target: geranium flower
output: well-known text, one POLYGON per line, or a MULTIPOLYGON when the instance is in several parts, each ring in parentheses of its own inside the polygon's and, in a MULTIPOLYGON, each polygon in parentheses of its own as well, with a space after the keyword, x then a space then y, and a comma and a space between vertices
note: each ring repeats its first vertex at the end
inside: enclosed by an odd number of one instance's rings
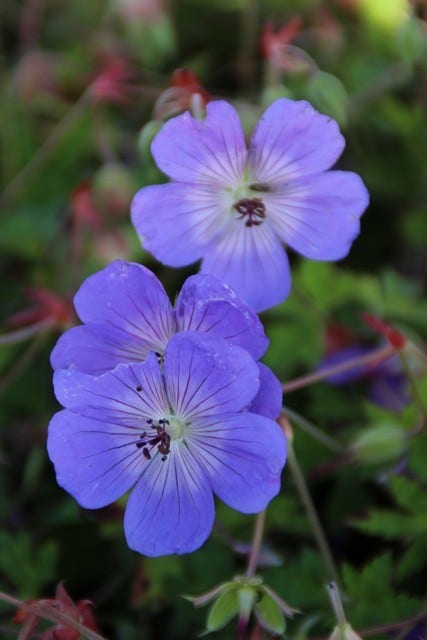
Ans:
MULTIPOLYGON (((114 369, 118 363, 134 363, 143 361, 151 351, 162 357, 169 340, 175 333, 185 331, 197 331, 220 337, 243 348, 257 361, 264 353, 269 343, 257 314, 241 302, 231 288, 209 275, 201 274, 188 278, 181 291, 173 308, 161 283, 151 271, 138 264, 117 260, 85 281, 75 296, 74 303, 78 315, 85 324, 74 327, 61 336, 51 355, 51 364, 54 369, 65 368, 95 375, 114 369)), ((281 384, 269 369, 259 362, 261 386, 250 410, 275 418, 279 415, 282 401, 281 384)))
POLYGON ((214 519, 213 493, 231 507, 245 513, 262 511, 279 490, 280 474, 286 458, 285 439, 279 427, 273 420, 246 410, 259 389, 259 368, 247 351, 220 338, 193 332, 174 335, 167 344, 162 365, 152 352, 142 364, 120 364, 112 371, 97 377, 73 371, 56 371, 54 380, 56 397, 67 409, 56 414, 49 427, 48 450, 56 469, 58 483, 87 508, 100 508, 113 502, 133 487, 126 507, 124 527, 129 547, 150 556, 192 552, 208 538, 214 519))
POLYGON ((359 231, 359 218, 368 204, 368 194, 360 178, 352 172, 327 171, 340 155, 344 147, 344 140, 335 121, 319 113, 309 103, 282 98, 275 101, 266 111, 256 127, 248 151, 237 112, 226 101, 212 101, 206 105, 206 118, 200 122, 187 112, 166 122, 154 139, 151 148, 158 167, 172 179, 171 183, 145 187, 136 194, 132 207, 132 220, 145 248, 164 264, 177 267, 202 259, 201 271, 214 275, 231 286, 241 298, 259 312, 283 301, 289 293, 291 282, 288 262, 283 243, 309 258, 317 260, 338 260, 345 256, 359 231))
MULTIPOLYGON (((409 393, 407 377, 402 369, 399 357, 396 355, 384 361, 354 367, 350 370, 329 376, 326 380, 331 384, 338 386, 342 386, 365 380, 368 384, 368 396, 373 403, 383 408, 398 412, 402 411, 411 401, 409 393)), ((323 358, 319 366, 320 371, 370 353, 374 350, 369 347, 358 345, 352 345, 337 350, 323 358)))

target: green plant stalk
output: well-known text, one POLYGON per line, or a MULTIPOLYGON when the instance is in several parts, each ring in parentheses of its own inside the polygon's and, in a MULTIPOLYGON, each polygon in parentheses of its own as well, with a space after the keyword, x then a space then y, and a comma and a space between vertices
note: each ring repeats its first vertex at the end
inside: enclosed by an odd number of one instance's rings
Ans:
POLYGON ((265 525, 266 511, 264 510, 256 515, 254 532, 250 555, 246 572, 246 577, 253 577, 256 571, 258 562, 260 549, 265 525))
POLYGON ((304 507, 317 545, 328 575, 328 579, 333 580, 338 584, 339 582, 339 575, 321 524, 315 508, 303 474, 296 457, 291 439, 288 439, 288 464, 299 495, 304 507))
POLYGON ((35 172, 42 167, 44 163, 60 141, 64 134, 89 103, 89 100, 91 87, 89 87, 70 108, 61 120, 53 129, 35 153, 23 168, 19 172, 6 188, 0 198, 0 205, 3 206, 16 196, 23 189, 25 185, 35 172))
POLYGON ((423 428, 427 421, 427 410, 420 392, 418 386, 417 381, 409 364, 406 355, 403 350, 399 350, 397 353, 405 373, 408 379, 410 386, 414 402, 417 404, 420 410, 422 418, 422 422, 423 428))
POLYGON ((308 434, 315 439, 331 450, 336 453, 341 453, 345 452, 345 448, 335 440, 325 433, 312 423, 296 412, 286 407, 282 407, 282 412, 297 425, 308 434))

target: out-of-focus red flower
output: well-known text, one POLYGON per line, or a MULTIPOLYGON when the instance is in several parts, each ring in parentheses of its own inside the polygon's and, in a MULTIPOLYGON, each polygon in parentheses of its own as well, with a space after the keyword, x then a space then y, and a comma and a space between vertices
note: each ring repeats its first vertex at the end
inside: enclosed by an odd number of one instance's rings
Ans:
POLYGON ((72 304, 68 299, 61 297, 52 291, 42 287, 35 287, 26 289, 27 298, 36 304, 32 307, 26 309, 9 316, 5 322, 6 327, 14 329, 39 323, 44 321, 51 324, 52 328, 65 328, 74 324, 75 317, 72 304))
POLYGON ((353 345, 358 340, 355 334, 352 330, 340 323, 336 322, 327 324, 325 340, 325 353, 330 354, 343 348, 353 345))
POLYGON ((84 180, 76 187, 72 193, 70 203, 72 214, 73 225, 80 227, 85 227, 96 231, 100 229, 102 225, 102 218, 100 213, 93 204, 91 192, 91 185, 88 180, 84 180))
POLYGON ((404 348, 407 343, 406 337, 399 331, 386 323, 371 313, 365 312, 361 314, 365 323, 386 338, 393 347, 398 350, 404 348))
POLYGON ((129 81, 132 76, 129 63, 121 57, 110 58, 105 61, 101 70, 90 86, 90 94, 95 102, 108 103, 125 103, 129 101, 129 92, 130 86, 129 81))
POLYGON ((158 99, 155 106, 154 112, 155 118, 164 119, 174 114, 190 109, 193 105, 194 96, 198 95, 203 108, 211 100, 211 96, 203 87, 195 73, 188 69, 182 68, 174 71, 171 77, 170 87, 163 92, 158 99))
POLYGON ((311 32, 316 45, 324 52, 330 55, 338 55, 345 44, 345 39, 342 26, 327 6, 320 5, 314 13, 314 18, 311 32))
POLYGON ((41 50, 30 50, 22 56, 18 63, 13 75, 13 81, 14 87, 20 97, 24 102, 32 104, 48 94, 52 94, 56 95, 59 93, 57 84, 55 78, 55 62, 53 56, 41 50))
MULTIPOLYGON (((75 604, 71 599, 62 583, 59 583, 56 589, 55 598, 51 599, 30 600, 25 603, 26 607, 18 610, 13 619, 14 624, 23 624, 20 636, 21 640, 28 640, 37 626, 44 613, 59 611, 71 618, 70 625, 60 623, 44 631, 40 636, 40 640, 80 640, 81 634, 79 630, 72 627, 72 620, 99 634, 99 631, 93 611, 93 606, 90 600, 80 600, 75 604)), ((46 615, 49 620, 50 616, 46 615)))
POLYGON ((205 106, 211 98, 208 92, 204 89, 195 73, 189 69, 182 68, 174 71, 171 77, 171 87, 175 89, 178 94, 181 94, 183 100, 186 99, 188 103, 194 93, 198 93, 202 99, 205 106))
POLYGON ((264 26, 261 36, 260 44, 261 52, 263 56, 270 68, 278 72, 283 72, 304 73, 312 71, 315 64, 309 55, 302 49, 292 44, 293 41, 301 31, 302 27, 302 21, 297 15, 276 31, 274 29, 271 23, 267 22, 264 26))
POLYGON ((260 44, 263 57, 270 60, 274 60, 282 54, 284 47, 293 41, 300 32, 302 27, 302 19, 296 15, 275 32, 272 22, 267 22, 264 26, 262 31, 260 44))

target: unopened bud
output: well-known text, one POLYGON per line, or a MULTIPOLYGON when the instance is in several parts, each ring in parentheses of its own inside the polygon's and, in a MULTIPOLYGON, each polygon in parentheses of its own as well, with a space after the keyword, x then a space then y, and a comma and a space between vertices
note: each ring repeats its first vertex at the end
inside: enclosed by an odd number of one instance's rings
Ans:
POLYGON ((405 431, 398 425, 394 423, 382 423, 369 428, 360 433, 353 442, 351 448, 357 460, 365 464, 370 465, 383 464, 392 462, 404 453, 406 445, 405 431))
POLYGON ((331 635, 329 640, 362 640, 361 636, 358 635, 347 622, 336 626, 331 635))

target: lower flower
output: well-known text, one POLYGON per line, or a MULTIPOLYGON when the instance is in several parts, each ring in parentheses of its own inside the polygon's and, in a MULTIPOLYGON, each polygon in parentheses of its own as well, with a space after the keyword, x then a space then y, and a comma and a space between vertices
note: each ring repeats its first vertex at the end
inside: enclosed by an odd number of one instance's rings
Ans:
POLYGON ((54 380, 57 399, 67 408, 55 415, 49 427, 48 450, 56 469, 58 483, 76 498, 86 508, 100 508, 113 502, 133 487, 126 509, 124 527, 129 546, 142 554, 153 556, 188 553, 200 547, 210 534, 214 518, 213 493, 230 506, 244 513, 255 513, 264 509, 280 489, 280 474, 286 460, 286 442, 281 430, 273 420, 246 410, 259 391, 260 369, 245 350, 222 339, 190 332, 174 335, 168 343, 162 363, 152 352, 143 363, 118 365, 115 369, 97 377, 75 371, 57 370, 54 380))

